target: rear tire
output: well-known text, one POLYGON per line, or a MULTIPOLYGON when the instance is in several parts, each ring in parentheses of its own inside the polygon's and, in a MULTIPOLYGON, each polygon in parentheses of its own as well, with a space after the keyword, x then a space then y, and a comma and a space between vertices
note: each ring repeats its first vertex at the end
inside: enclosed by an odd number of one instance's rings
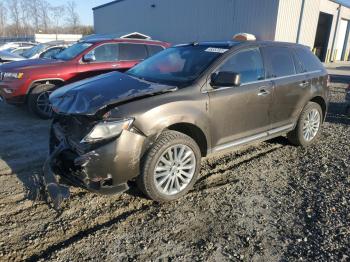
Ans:
POLYGON ((288 140, 294 145, 299 146, 306 147, 312 144, 317 140, 320 135, 321 128, 323 119, 323 112, 319 104, 313 102, 309 102, 304 108, 299 118, 296 126, 294 130, 287 134, 288 140))
POLYGON ((153 145, 147 152, 142 160, 141 175, 138 177, 137 182, 139 189, 149 198, 158 202, 166 202, 178 199, 185 195, 193 186, 197 179, 198 174, 200 170, 201 152, 198 146, 194 140, 188 136, 182 133, 174 131, 164 131, 153 145))
POLYGON ((49 101, 49 96, 55 88, 56 86, 53 84, 40 84, 33 88, 33 89, 29 95, 28 100, 28 107, 31 112, 39 117, 39 118, 44 119, 48 119, 52 118, 52 109, 51 105, 49 101))

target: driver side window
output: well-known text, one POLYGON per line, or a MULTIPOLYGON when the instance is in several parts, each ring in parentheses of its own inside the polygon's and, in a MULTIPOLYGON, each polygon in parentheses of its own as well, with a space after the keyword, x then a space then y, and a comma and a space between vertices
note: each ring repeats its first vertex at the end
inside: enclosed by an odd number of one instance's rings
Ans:
POLYGON ((105 44, 97 47, 93 50, 90 53, 94 55, 95 59, 94 62, 113 62, 118 61, 118 56, 119 58, 118 51, 118 44, 105 44))
POLYGON ((223 63, 217 71, 220 72, 227 72, 236 73, 241 75, 241 84, 252 82, 265 79, 265 72, 262 59, 259 48, 254 48, 241 51, 233 55, 223 63))

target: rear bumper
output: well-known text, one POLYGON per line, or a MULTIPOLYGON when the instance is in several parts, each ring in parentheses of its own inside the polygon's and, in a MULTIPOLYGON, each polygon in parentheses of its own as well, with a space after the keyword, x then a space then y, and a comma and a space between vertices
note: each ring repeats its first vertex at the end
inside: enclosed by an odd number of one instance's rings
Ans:
POLYGON ((59 205, 63 198, 50 193, 50 189, 46 184, 56 184, 55 188, 61 187, 56 177, 56 175, 66 179, 75 185, 100 194, 112 194, 121 193, 129 189, 128 182, 138 176, 140 171, 140 160, 142 156, 146 137, 129 131, 123 131, 118 138, 90 151, 78 153, 77 146, 67 139, 59 134, 57 132, 51 132, 51 140, 55 145, 43 168, 46 188, 53 202, 59 205))

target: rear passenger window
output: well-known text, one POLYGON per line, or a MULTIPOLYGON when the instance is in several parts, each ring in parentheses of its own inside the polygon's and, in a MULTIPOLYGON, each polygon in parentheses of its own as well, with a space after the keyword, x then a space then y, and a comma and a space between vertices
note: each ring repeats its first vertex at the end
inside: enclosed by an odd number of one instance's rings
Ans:
POLYGON ((302 72, 309 72, 314 71, 321 70, 323 66, 322 65, 319 59, 309 50, 305 48, 297 48, 295 49, 296 57, 301 66, 303 70, 302 72))
POLYGON ((124 61, 133 60, 142 60, 147 58, 147 52, 146 45, 140 44, 133 44, 127 43, 125 44, 123 43, 119 45, 119 50, 120 60, 124 61))
POLYGON ((154 55, 164 50, 165 49, 161 46, 152 45, 148 45, 147 47, 148 49, 149 57, 154 55))
POLYGON ((263 48, 267 61, 269 62, 270 68, 269 77, 282 77, 286 76, 295 75, 296 73, 295 67, 292 55, 287 47, 265 47, 263 48))
POLYGON ((241 51, 235 54, 230 58, 220 67, 218 71, 223 72, 232 72, 241 74, 241 82, 242 84, 256 81, 264 79, 265 73, 262 58, 260 52, 258 48, 253 48, 255 49, 250 49, 241 51))

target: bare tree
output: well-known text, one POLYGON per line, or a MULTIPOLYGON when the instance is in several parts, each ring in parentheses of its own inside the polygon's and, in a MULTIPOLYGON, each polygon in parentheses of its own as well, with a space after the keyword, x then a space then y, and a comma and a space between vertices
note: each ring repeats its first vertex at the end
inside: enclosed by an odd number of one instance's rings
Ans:
POLYGON ((20 1, 18 0, 8 0, 7 3, 8 3, 8 7, 9 15, 13 23, 14 34, 17 36, 19 36, 21 32, 21 13, 20 8, 21 10, 20 1))
POLYGON ((75 1, 71 0, 66 5, 52 6, 49 2, 49 0, 0 0, 0 36, 12 36, 31 35, 35 33, 76 33, 87 34, 91 32, 92 28, 88 26, 84 26, 80 25, 80 20, 75 1))
POLYGON ((51 16, 54 22, 55 33, 58 34, 60 32, 60 28, 62 25, 62 21, 63 15, 65 12, 65 7, 63 6, 55 6, 51 7, 51 16))
POLYGON ((6 22, 7 14, 7 10, 3 2, 0 2, 0 36, 5 36, 6 34, 6 28, 7 24, 6 22))
POLYGON ((76 10, 76 2, 72 0, 71 0, 67 2, 66 7, 67 18, 66 18, 68 25, 73 31, 75 33, 80 23, 79 15, 76 10))
POLYGON ((20 3, 20 9, 19 7, 21 26, 22 31, 21 34, 24 35, 28 35, 33 33, 33 27, 30 25, 32 24, 31 22, 33 18, 31 11, 31 1, 33 0, 21 0, 20 3))
POLYGON ((42 26, 41 25, 43 33, 48 33, 49 29, 50 23, 51 22, 49 16, 50 18, 50 11, 52 8, 49 3, 45 0, 42 0, 40 3, 39 9, 40 11, 41 22, 42 26))

